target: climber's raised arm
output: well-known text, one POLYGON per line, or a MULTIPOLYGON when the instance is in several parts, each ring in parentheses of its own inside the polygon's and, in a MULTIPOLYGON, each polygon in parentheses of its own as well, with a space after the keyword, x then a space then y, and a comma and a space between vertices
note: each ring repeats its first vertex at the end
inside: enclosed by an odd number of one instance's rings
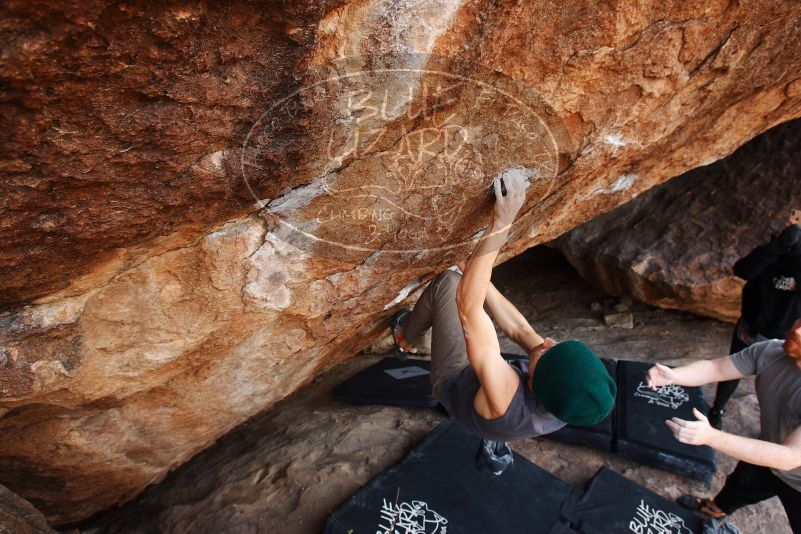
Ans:
POLYGON ((481 384, 476 401, 477 405, 486 405, 486 416, 499 417, 504 414, 519 384, 519 378, 501 357, 499 344, 493 324, 484 307, 490 284, 491 273, 499 251, 505 242, 514 219, 525 200, 526 181, 521 177, 513 176, 505 180, 507 195, 502 195, 500 179, 493 182, 496 198, 493 221, 485 231, 475 249, 466 262, 456 293, 457 307, 466 343, 467 355, 481 384))
POLYGON ((533 349, 543 343, 544 339, 539 335, 521 312, 490 282, 485 302, 485 306, 490 316, 509 339, 520 346, 529 356, 533 349))

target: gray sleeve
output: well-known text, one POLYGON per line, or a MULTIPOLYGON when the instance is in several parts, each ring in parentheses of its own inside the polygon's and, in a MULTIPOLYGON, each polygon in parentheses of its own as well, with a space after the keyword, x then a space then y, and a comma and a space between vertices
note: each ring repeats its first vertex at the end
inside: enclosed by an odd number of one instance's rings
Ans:
POLYGON ((759 342, 753 344, 738 352, 730 356, 735 367, 745 376, 750 376, 758 374, 759 370, 759 363, 760 357, 764 351, 765 346, 771 342, 759 342))

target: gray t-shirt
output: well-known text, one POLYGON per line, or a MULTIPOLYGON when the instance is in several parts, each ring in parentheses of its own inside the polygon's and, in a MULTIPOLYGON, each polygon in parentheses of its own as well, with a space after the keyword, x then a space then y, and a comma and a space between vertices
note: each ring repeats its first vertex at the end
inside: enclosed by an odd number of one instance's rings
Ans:
MULTIPOLYGON (((786 354, 783 349, 783 341, 775 339, 756 343, 730 356, 737 369, 745 375, 756 375, 756 393, 759 404, 761 428, 760 439, 781 445, 789 435, 801 425, 801 370, 794 359, 786 354)), ((795 489, 801 492, 801 467, 787 471, 772 470, 776 476, 795 489)))
POLYGON ((495 419, 484 419, 474 408, 474 399, 481 385, 472 365, 467 366, 453 377, 447 380, 438 399, 461 428, 467 432, 488 439, 498 441, 510 441, 539 436, 557 431, 566 425, 538 404, 526 385, 529 359, 516 359, 508 362, 519 377, 520 383, 511 402, 504 415, 495 419))

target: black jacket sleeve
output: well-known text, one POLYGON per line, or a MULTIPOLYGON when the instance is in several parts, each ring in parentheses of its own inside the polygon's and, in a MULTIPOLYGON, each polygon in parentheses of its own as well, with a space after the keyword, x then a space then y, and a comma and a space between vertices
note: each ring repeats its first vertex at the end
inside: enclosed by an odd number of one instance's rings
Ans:
POLYGON ((733 271, 735 275, 747 281, 752 280, 759 276, 766 268, 777 260, 779 256, 771 244, 767 244, 756 247, 751 253, 737 261, 733 267, 733 271))
POLYGON ((796 281, 797 291, 801 293, 801 256, 795 256, 789 257, 785 256, 789 265, 789 269, 796 281))

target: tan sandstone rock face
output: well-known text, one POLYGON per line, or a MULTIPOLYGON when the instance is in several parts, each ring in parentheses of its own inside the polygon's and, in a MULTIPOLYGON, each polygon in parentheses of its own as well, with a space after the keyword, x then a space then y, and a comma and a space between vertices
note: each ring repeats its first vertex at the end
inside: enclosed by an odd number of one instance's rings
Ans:
POLYGON ((191 1, 178 8, 141 3, 3 3, 3 59, 0 64, 3 92, 2 216, 0 350, 0 481, 41 508, 53 523, 68 522, 129 499, 236 425, 372 342, 382 332, 387 316, 437 272, 465 255, 491 213, 491 178, 513 172, 527 176, 533 185, 503 257, 551 239, 677 174, 729 153, 756 134, 801 113, 801 6, 793 2, 622 2, 615 6, 586 1, 493 5, 483 1, 431 0, 414 2, 380 1, 205 4, 191 1))
POLYGON ((608 293, 631 296, 654 305, 685 310, 732 322, 739 318, 741 292, 744 281, 733 275, 732 264, 783 228, 792 210, 801 208, 801 185, 798 156, 801 151, 801 121, 792 121, 776 127, 754 139, 723 160, 692 170, 573 230, 556 241, 558 247, 585 278, 608 293))

